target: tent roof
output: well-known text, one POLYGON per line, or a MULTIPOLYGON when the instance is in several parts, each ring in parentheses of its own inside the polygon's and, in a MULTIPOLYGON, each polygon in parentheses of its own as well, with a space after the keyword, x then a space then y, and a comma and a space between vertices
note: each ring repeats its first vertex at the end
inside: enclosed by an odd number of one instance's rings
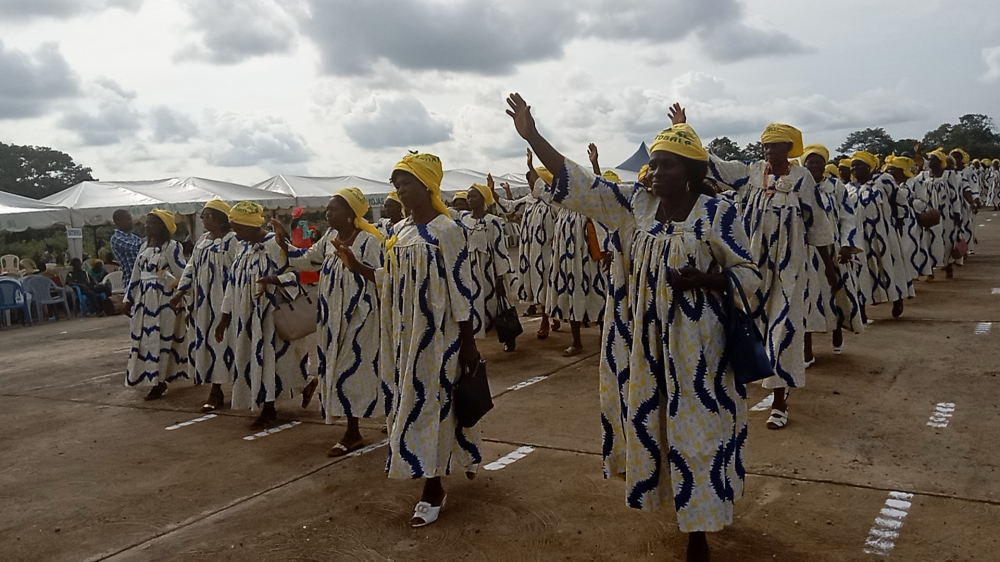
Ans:
POLYGON ((642 166, 648 164, 649 160, 649 151, 645 142, 642 143, 635 153, 616 168, 637 173, 639 172, 642 166))
POLYGON ((394 189, 389 183, 356 176, 311 177, 278 175, 252 186, 256 189, 288 196, 294 197, 297 205, 311 208, 326 207, 330 199, 338 190, 348 187, 357 187, 366 195, 371 206, 381 206, 384 202, 385 197, 394 189))
POLYGON ((23 231, 28 228, 46 228, 59 224, 70 224, 70 212, 66 208, 6 192, 0 191, 0 229, 15 232, 23 231))
MULTIPOLYGON (((468 191, 473 184, 477 183, 486 185, 488 174, 468 169, 445 170, 441 188, 443 197, 447 202, 458 191, 468 191)), ((499 185, 503 181, 509 183, 515 196, 523 195, 528 193, 528 185, 523 176, 519 177, 513 174, 507 174, 499 176, 494 176, 498 193, 504 194, 499 185)))
POLYGON ((42 201, 70 208, 73 226, 98 225, 111 222, 114 211, 118 209, 127 209, 134 215, 147 213, 154 208, 161 208, 181 214, 197 214, 209 200, 220 198, 232 204, 242 200, 253 200, 268 209, 284 208, 294 206, 294 199, 279 193, 271 193, 232 183, 193 177, 185 177, 158 180, 110 182, 98 181, 83 182, 46 198, 42 201))

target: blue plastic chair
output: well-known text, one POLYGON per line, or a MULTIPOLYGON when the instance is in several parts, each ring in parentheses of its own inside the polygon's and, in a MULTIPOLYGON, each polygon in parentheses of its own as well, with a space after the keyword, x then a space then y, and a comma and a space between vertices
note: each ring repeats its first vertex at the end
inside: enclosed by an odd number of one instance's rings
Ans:
POLYGON ((87 316, 88 303, 87 299, 85 295, 78 286, 74 285, 73 288, 76 294, 82 318, 87 316))
POLYGON ((29 299, 22 287, 20 283, 12 279, 6 279, 0 278, 0 311, 22 310, 22 325, 30 325, 32 322, 30 310, 29 299))

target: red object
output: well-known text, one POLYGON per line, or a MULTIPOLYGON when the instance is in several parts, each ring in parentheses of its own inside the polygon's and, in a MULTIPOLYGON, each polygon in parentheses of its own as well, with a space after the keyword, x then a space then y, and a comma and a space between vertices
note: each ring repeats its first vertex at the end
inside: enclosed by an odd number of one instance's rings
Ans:
MULTIPOLYGON (((307 233, 311 231, 304 231, 302 227, 297 227, 292 230, 292 244, 298 248, 310 248, 312 245, 312 241, 310 236, 304 236, 304 233, 307 233)), ((313 284, 319 282, 319 272, 300 272, 299 276, 301 284, 313 284)))

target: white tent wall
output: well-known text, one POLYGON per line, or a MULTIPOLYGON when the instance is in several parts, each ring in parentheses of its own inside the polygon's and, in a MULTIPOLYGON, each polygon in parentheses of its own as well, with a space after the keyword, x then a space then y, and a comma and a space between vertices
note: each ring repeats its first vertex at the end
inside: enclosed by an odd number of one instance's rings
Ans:
POLYGON ((60 225, 69 225, 71 221, 70 211, 65 207, 5 192, 0 191, 0 229, 12 232, 19 232, 31 228, 40 229, 60 225))

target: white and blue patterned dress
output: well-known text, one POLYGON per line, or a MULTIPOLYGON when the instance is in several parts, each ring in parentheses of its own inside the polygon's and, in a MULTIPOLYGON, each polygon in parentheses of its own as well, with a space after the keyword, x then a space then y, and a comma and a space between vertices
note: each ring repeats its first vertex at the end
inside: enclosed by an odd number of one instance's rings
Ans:
POLYGON ((473 324, 477 337, 482 338, 485 334, 493 329, 493 324, 499 308, 499 296, 497 292, 497 279, 502 283, 506 275, 513 271, 506 245, 503 225, 500 218, 490 213, 478 219, 470 213, 464 213, 459 220, 467 230, 468 246, 470 253, 473 278, 478 282, 479 290, 473 304, 473 324))
POLYGON ((980 197, 981 190, 980 185, 980 174, 971 165, 967 165, 960 171, 955 172, 958 176, 961 185, 959 193, 959 201, 961 208, 961 216, 962 218, 959 239, 964 240, 969 244, 969 250, 973 249, 976 239, 975 232, 976 224, 972 204, 964 198, 967 192, 974 200, 980 197))
POLYGON ((922 230, 921 246, 928 255, 930 262, 930 269, 946 267, 954 262, 952 255, 958 233, 958 223, 955 219, 960 217, 960 188, 957 176, 951 171, 946 170, 941 177, 934 177, 930 171, 923 171, 914 178, 915 184, 913 207, 918 215, 930 209, 936 209, 942 216, 938 225, 922 230))
POLYGON ((889 174, 877 173, 864 185, 853 181, 851 185, 857 197, 856 213, 864 251, 861 256, 861 264, 858 270, 859 286, 864 305, 870 306, 914 296, 911 269, 904 255, 899 234, 895 227, 890 199, 896 192, 896 183, 889 174))
POLYGON ((391 381, 388 422, 389 454, 386 469, 390 478, 410 479, 444 477, 455 467, 473 473, 482 460, 480 427, 462 428, 457 425, 452 399, 454 386, 459 378, 460 322, 472 320, 474 283, 465 228, 448 216, 440 215, 425 225, 415 224, 410 217, 397 225, 396 239, 386 251, 384 267, 375 271, 381 300, 382 349, 380 359, 384 381, 391 381))
MULTIPOLYGON (((865 328, 860 315, 861 304, 856 269, 851 263, 838 265, 840 276, 840 283, 829 304, 832 315, 828 315, 828 330, 847 329, 859 335, 865 328)), ((861 254, 863 250, 860 245, 855 208, 857 201, 856 194, 838 178, 829 178, 824 182, 828 186, 832 185, 832 194, 834 201, 833 213, 831 219, 835 229, 834 256, 836 257, 842 248, 849 248, 852 254, 861 254)))
MULTIPOLYGON (((336 253, 333 242, 337 237, 337 230, 328 229, 323 238, 298 257, 289 255, 289 266, 301 271, 320 271, 317 325, 318 331, 316 364, 320 382, 319 388, 323 417, 329 425, 342 416, 365 418, 384 415, 385 407, 378 408, 382 390, 379 377, 380 327, 379 301, 375 284, 363 276, 348 269, 336 253)), ((374 269, 382 267, 382 241, 366 231, 359 231, 350 246, 358 261, 374 269)))
POLYGON ((127 365, 126 382, 128 386, 149 386, 173 381, 179 378, 188 378, 188 351, 185 343, 187 323, 185 313, 176 314, 169 304, 185 266, 181 247, 178 242, 171 240, 160 246, 150 246, 145 242, 141 246, 131 274, 130 284, 127 290, 128 300, 134 304, 131 322, 131 349, 127 365))
POLYGON ((762 278, 758 322, 762 328, 768 353, 775 367, 776 376, 763 380, 763 386, 768 389, 805 386, 804 340, 807 303, 805 298, 810 247, 828 246, 834 242, 834 228, 827 214, 817 210, 824 207, 824 195, 809 171, 800 166, 791 165, 787 175, 779 177, 770 173, 766 162, 749 163, 723 160, 711 155, 709 166, 709 177, 736 190, 744 226, 750 237, 750 247, 762 278))
MULTIPOLYGON (((830 302, 833 294, 825 275, 825 265, 820 255, 817 247, 809 246, 808 272, 805 295, 807 304, 806 327, 807 332, 816 333, 835 329, 834 317, 830 302)), ((825 213, 835 229, 835 243, 837 236, 837 223, 834 209, 835 205, 834 192, 836 185, 829 177, 819 182, 819 187, 822 194, 822 206, 813 210, 825 213)), ((837 253, 833 246, 827 247, 833 255, 837 253)))
POLYGON ((917 213, 915 209, 915 200, 918 183, 917 178, 911 178, 898 186, 897 205, 897 226, 900 232, 900 240, 904 256, 912 279, 932 273, 931 258, 922 243, 923 232, 917 220, 917 213))
MULTIPOLYGON (((545 301, 553 255, 552 242, 555 213, 546 202, 530 194, 516 200, 498 199, 499 207, 509 214, 521 216, 520 224, 517 273, 517 287, 518 299, 523 303, 540 305, 545 311, 545 301)), ((543 186, 543 180, 537 180, 543 186)))
POLYGON ((211 384, 232 383, 234 376, 234 356, 228 331, 222 343, 216 342, 215 331, 222 316, 221 309, 225 291, 228 285, 231 266, 242 244, 233 232, 226 233, 222 238, 214 239, 206 232, 195 246, 191 257, 182 275, 178 289, 191 294, 192 304, 188 331, 190 371, 194 372, 195 384, 207 383, 211 384))
MULTIPOLYGON (((266 402, 273 402, 284 393, 292 394, 296 385, 304 381, 309 373, 308 358, 314 340, 311 335, 291 342, 280 339, 275 330, 273 313, 277 300, 275 285, 268 285, 263 296, 255 298, 256 282, 263 277, 277 276, 283 286, 294 298, 300 290, 296 273, 289 268, 287 259, 275 240, 273 233, 268 233, 262 243, 242 243, 231 270, 230 281, 223 298, 222 313, 233 315, 227 331, 234 352, 235 376, 231 409, 258 409, 266 402)), ((289 247, 290 255, 297 249, 289 247)))
POLYGON ((984 172, 982 205, 994 207, 1000 206, 1000 166, 993 166, 984 172))
POLYGON ((602 335, 601 359, 599 373, 604 474, 606 478, 623 477, 627 471, 627 446, 624 429, 627 423, 630 370, 630 358, 632 335, 632 312, 629 298, 630 248, 625 248, 623 242, 631 244, 635 230, 633 225, 627 225, 609 234, 609 250, 613 255, 608 277, 608 286, 602 335))
POLYGON ((580 214, 566 209, 560 209, 555 212, 552 242, 552 260, 544 301, 547 314, 553 318, 566 321, 589 322, 602 322, 606 298, 606 279, 600 270, 600 263, 591 258, 587 235, 586 218, 580 214))
MULTIPOLYGON (((707 290, 676 291, 666 282, 669 269, 690 266, 711 273, 731 272, 750 295, 756 292, 760 278, 753 263, 749 243, 735 207, 726 200, 701 195, 685 221, 662 223, 655 218, 661 201, 639 184, 619 185, 594 175, 591 170, 569 161, 544 196, 554 203, 590 216, 618 233, 635 232, 627 242, 623 240, 622 269, 627 287, 628 353, 628 381, 622 426, 625 459, 626 503, 632 507, 648 510, 675 509, 681 532, 718 531, 732 522, 734 501, 743 492, 743 451, 747 435, 745 392, 738 388, 725 355, 725 332, 722 319, 723 295, 707 290)), ((610 404, 620 399, 618 387, 604 390, 610 404)))

